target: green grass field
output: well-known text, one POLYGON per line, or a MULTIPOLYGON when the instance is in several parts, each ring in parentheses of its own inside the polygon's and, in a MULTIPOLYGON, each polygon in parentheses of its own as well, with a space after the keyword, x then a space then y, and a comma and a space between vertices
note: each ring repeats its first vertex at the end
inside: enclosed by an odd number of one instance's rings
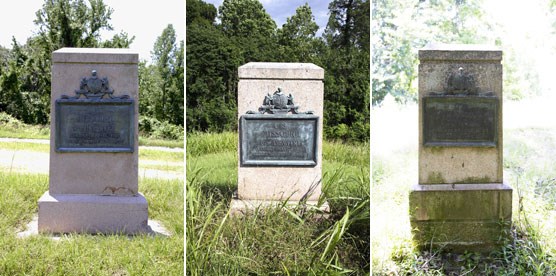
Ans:
POLYGON ((323 199, 330 203, 332 214, 328 219, 316 219, 315 213, 308 212, 303 213, 298 208, 288 212, 279 207, 262 210, 254 215, 245 217, 229 217, 228 210, 233 191, 237 189, 237 133, 210 134, 196 133, 187 137, 186 224, 187 272, 193 275, 336 275, 344 272, 359 275, 368 273, 370 252, 369 229, 369 144, 351 145, 325 142, 323 149, 323 199))
POLYGON ((37 200, 48 188, 48 176, 40 174, 0 173, 0 186, 3 192, 0 196, 0 207, 2 211, 0 218, 0 275, 182 275, 184 266, 183 197, 183 182, 178 180, 140 179, 139 189, 147 198, 149 205, 149 218, 160 221, 171 234, 171 237, 155 237, 144 235, 132 237, 116 235, 66 235, 57 241, 43 235, 20 238, 16 238, 16 232, 21 231, 37 212, 37 200))
MULTIPOLYGON (((45 235, 40 235, 23 238, 17 238, 16 233, 23 230, 37 213, 38 199, 48 188, 48 174, 12 173, 9 168, 0 169, 0 186, 3 191, 0 196, 0 275, 183 275, 184 262, 184 184, 182 179, 171 180, 139 177, 139 191, 145 195, 149 205, 149 219, 158 220, 170 233, 171 237, 141 235, 132 237, 120 235, 79 235, 75 234, 63 235, 60 240, 54 240, 45 235)), ((184 151, 165 151, 154 148, 140 148, 139 153, 141 168, 152 168, 162 171, 183 173, 184 151)), ((21 142, 0 142, 0 151, 17 152, 17 156, 37 152, 46 155, 45 160, 36 165, 48 164, 49 144, 21 142)), ((4 135, 0 126, 0 136, 45 139, 42 130, 30 129, 26 132, 21 129, 12 129, 8 134, 4 135)))
POLYGON ((372 205, 371 216, 372 226, 371 230, 372 242, 372 262, 374 275, 556 275, 556 238, 554 234, 556 227, 556 169, 554 163, 554 156, 556 152, 556 129, 512 129, 504 131, 504 179, 513 189, 513 222, 510 240, 498 250, 489 254, 481 254, 470 252, 457 254, 435 251, 417 252, 411 238, 408 211, 408 198, 410 187, 417 182, 417 149, 406 148, 397 150, 392 153, 373 157, 372 205))

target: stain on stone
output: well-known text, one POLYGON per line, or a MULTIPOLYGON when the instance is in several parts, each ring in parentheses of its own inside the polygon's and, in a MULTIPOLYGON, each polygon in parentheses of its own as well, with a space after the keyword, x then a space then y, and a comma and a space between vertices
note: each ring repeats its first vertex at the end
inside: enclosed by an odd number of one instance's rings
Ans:
POLYGON ((464 179, 462 183, 465 184, 482 183, 491 183, 491 181, 489 177, 487 176, 483 176, 485 177, 468 177, 464 179))
POLYGON ((445 179, 443 178, 442 173, 438 172, 430 172, 428 176, 428 180, 427 183, 434 184, 440 184, 445 183, 445 179))
POLYGON ((136 193, 132 190, 128 188, 124 187, 114 187, 108 186, 103 190, 102 195, 135 195, 136 193))

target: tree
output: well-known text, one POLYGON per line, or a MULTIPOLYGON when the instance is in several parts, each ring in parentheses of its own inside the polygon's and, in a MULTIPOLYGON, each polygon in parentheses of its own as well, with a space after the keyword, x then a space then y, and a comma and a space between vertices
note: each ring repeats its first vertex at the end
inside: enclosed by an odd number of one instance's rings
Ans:
POLYGON ((190 25, 194 23, 197 24, 212 25, 217 15, 217 9, 212 4, 208 4, 200 0, 187 0, 186 3, 186 25, 190 25))
POLYGON ((316 23, 310 7, 306 2, 306 4, 297 8, 294 16, 287 18, 286 22, 278 32, 278 43, 284 47, 281 59, 284 61, 299 62, 311 62, 318 54, 319 45, 318 44, 320 41, 315 37, 319 27, 316 23))
POLYGON ((83 0, 72 1, 68 0, 51 0, 45 2, 41 10, 37 11, 36 16, 35 24, 39 26, 38 35, 51 51, 64 47, 97 47, 100 39, 100 32, 102 29, 113 30, 113 28, 109 23, 113 10, 105 5, 102 0, 89 0, 90 6, 89 8, 83 0))
POLYGON ((368 0, 334 0, 329 5, 330 14, 327 26, 324 35, 331 47, 338 48, 343 48, 358 47, 368 51, 369 47, 369 17, 370 5, 368 0))
POLYGON ((219 15, 221 22, 220 27, 226 36, 234 41, 237 47, 242 50, 242 55, 246 62, 257 61, 277 61, 278 55, 276 48, 277 43, 276 36, 276 24, 264 9, 261 3, 257 0, 224 0, 219 9, 219 15))
POLYGON ((276 28, 276 24, 266 12, 260 2, 256 0, 224 0, 219 10, 221 22, 221 26, 225 34, 230 37, 234 36, 239 37, 264 36, 273 36, 276 28))
POLYGON ((37 34, 27 39, 26 43, 22 45, 13 40, 13 46, 1 70, 0 85, 0 94, 5 95, 1 98, 5 105, 0 104, 0 108, 5 110, 15 117, 22 120, 26 123, 41 124, 48 123, 49 118, 51 79, 51 56, 52 52, 62 47, 129 47, 134 37, 129 38, 126 32, 115 35, 111 40, 101 41, 100 36, 100 30, 112 30, 109 20, 113 10, 105 5, 102 0, 89 0, 88 4, 81 0, 45 0, 41 9, 36 12, 35 23, 38 27, 37 34), (16 104, 17 110, 7 107, 16 104))
POLYGON ((188 37, 186 51, 187 62, 186 67, 187 97, 186 101, 187 111, 186 123, 188 132, 193 131, 219 131, 236 129, 237 95, 237 69, 243 62, 240 52, 233 41, 212 25, 193 24, 187 27, 188 37))
POLYGON ((155 106, 156 111, 155 112, 157 116, 162 120, 167 120, 166 107, 167 97, 169 86, 169 82, 173 69, 172 59, 175 52, 175 42, 176 38, 173 26, 170 23, 163 31, 156 41, 152 53, 152 59, 162 80, 161 87, 161 98, 155 106))
POLYGON ((325 80, 324 103, 326 112, 324 116, 326 137, 345 140, 367 141, 369 137, 369 96, 370 92, 369 81, 369 54, 370 49, 368 41, 369 34, 363 31, 369 23, 368 13, 360 12, 371 9, 368 1, 360 0, 335 0, 329 4, 330 16, 324 35, 327 43, 328 49, 325 55, 324 64, 326 71, 325 80))
POLYGON ((493 37, 490 25, 484 20, 481 5, 481 0, 460 0, 456 1, 442 0, 426 0, 417 2, 409 0, 396 1, 388 0, 377 0, 373 12, 373 47, 372 59, 373 63, 372 98, 373 105, 380 103, 387 93, 391 94, 399 101, 410 101, 416 99, 417 51, 429 42, 452 43, 483 43, 489 37, 493 37))

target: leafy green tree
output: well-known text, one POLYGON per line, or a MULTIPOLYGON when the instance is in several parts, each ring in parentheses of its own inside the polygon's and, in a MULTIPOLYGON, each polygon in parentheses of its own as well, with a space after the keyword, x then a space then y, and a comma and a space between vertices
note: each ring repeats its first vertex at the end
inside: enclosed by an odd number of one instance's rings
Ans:
POLYGON ((257 0, 224 0, 219 9, 219 17, 221 21, 220 27, 226 36, 234 41, 234 43, 242 52, 245 62, 258 61, 277 61, 278 53, 276 50, 277 41, 276 34, 276 24, 264 9, 261 3, 257 0))
POLYGON ((282 61, 299 62, 311 62, 315 60, 319 54, 318 50, 321 48, 322 41, 315 37, 319 27, 316 23, 310 7, 306 2, 306 4, 297 8, 295 14, 291 17, 287 18, 286 22, 278 32, 278 43, 283 46, 282 61))
POLYGON ((187 0, 186 3, 186 24, 190 25, 194 23, 197 24, 212 25, 217 15, 217 9, 212 4, 208 4, 200 0, 187 0))
POLYGON ((179 45, 174 54, 173 69, 171 87, 170 92, 168 96, 169 102, 169 110, 170 118, 169 122, 176 125, 184 126, 184 78, 185 64, 184 55, 185 47, 183 39, 179 45))
POLYGON ((369 96, 370 92, 369 81, 369 54, 370 49, 368 41, 369 35, 363 31, 369 23, 369 15, 365 12, 370 10, 370 1, 358 0, 336 0, 329 3, 330 17, 324 34, 328 47, 325 57, 324 66, 326 71, 325 82, 324 102, 326 111, 324 117, 326 137, 335 139, 365 141, 369 140, 369 96))
POLYGON ((188 37, 186 51, 187 65, 186 69, 187 97, 186 101, 187 111, 187 131, 212 131, 235 130, 237 106, 236 95, 238 78, 237 69, 243 62, 240 52, 233 41, 213 26, 196 24, 187 27, 188 37))
POLYGON ((268 36, 272 36, 275 34, 276 24, 266 12, 260 2, 256 0, 224 0, 221 7, 219 9, 222 29, 227 36, 232 37, 268 36))
POLYGON ((172 25, 170 23, 163 31, 156 41, 152 53, 152 59, 162 80, 164 80, 161 84, 161 99, 155 102, 156 115, 162 120, 167 120, 166 106, 168 101, 167 97, 169 86, 169 82, 165 80, 170 80, 173 68, 172 67, 172 56, 175 51, 175 39, 176 41, 175 31, 172 25))
POLYGON ((102 0, 89 0, 90 7, 82 0, 71 1, 69 0, 50 0, 44 2, 42 9, 36 12, 35 24, 39 27, 38 34, 44 45, 49 47, 50 52, 63 47, 97 47, 100 40, 100 31, 104 29, 109 30, 114 30, 109 22, 113 10, 105 5, 102 0))
POLYGON ((45 0, 41 9, 36 12, 36 18, 34 22, 38 28, 35 35, 27 39, 26 44, 20 45, 14 38, 12 50, 7 55, 7 59, 0 70, 0 88, 1 100, 4 104, 0 107, 25 123, 44 124, 48 123, 49 118, 51 79, 51 56, 52 52, 62 47, 128 47, 134 39, 123 32, 114 36, 111 40, 101 41, 100 36, 100 30, 113 30, 109 22, 113 10, 105 5, 102 0, 91 0, 87 2, 80 0, 45 0), (17 104, 18 110, 9 107, 17 104))

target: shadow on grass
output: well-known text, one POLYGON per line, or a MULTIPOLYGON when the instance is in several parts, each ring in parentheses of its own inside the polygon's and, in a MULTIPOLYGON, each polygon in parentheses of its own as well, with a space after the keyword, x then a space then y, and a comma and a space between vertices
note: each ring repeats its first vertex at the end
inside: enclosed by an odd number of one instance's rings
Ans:
POLYGON ((231 186, 226 182, 212 182, 210 183, 204 183, 200 188, 201 192, 208 197, 212 196, 216 201, 223 201, 228 205, 237 189, 237 185, 231 186))

